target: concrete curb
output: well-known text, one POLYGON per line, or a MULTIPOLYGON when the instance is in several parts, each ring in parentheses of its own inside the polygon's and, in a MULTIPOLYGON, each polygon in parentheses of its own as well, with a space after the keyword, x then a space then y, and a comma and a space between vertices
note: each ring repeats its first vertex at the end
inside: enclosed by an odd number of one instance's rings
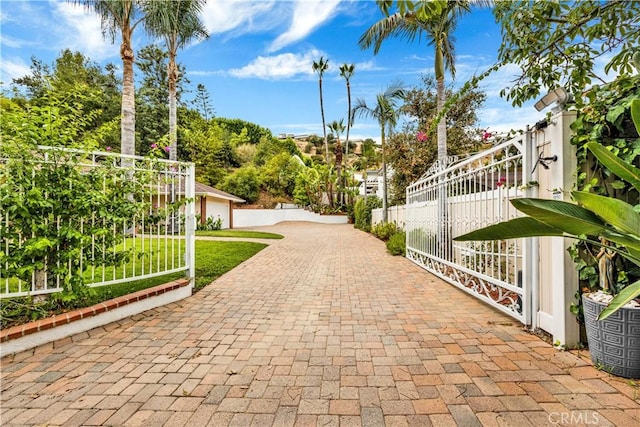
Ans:
POLYGON ((0 357, 4 357, 95 328, 164 305, 186 298, 193 293, 188 279, 179 279, 174 281, 96 304, 92 306, 83 308, 25 324, 16 326, 0 331, 0 357))

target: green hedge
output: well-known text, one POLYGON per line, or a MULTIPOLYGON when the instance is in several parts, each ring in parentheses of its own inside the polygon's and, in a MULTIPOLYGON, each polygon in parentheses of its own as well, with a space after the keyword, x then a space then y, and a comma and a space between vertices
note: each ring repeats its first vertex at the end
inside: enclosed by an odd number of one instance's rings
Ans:
POLYGON ((382 207, 382 200, 375 196, 370 196, 366 198, 366 203, 364 198, 360 198, 356 203, 354 210, 355 216, 355 226, 356 228, 367 232, 371 231, 372 210, 378 208, 382 207))

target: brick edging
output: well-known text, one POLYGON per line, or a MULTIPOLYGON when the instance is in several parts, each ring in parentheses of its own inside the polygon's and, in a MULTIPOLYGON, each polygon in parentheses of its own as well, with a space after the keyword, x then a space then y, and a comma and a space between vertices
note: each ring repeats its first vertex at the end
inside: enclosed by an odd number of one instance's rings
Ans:
POLYGON ((139 301, 166 293, 190 284, 189 279, 179 279, 174 281, 128 294, 87 307, 60 314, 47 318, 12 327, 5 330, 0 331, 0 342, 5 342, 59 326, 97 315, 139 301))

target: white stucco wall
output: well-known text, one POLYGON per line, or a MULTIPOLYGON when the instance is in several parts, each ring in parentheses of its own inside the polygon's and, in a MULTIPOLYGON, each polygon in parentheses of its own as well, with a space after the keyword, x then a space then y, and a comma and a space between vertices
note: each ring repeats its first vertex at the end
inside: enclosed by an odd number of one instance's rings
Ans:
MULTIPOLYGON (((395 222, 397 226, 403 230, 405 229, 406 219, 405 205, 397 205, 393 206, 390 206, 387 211, 388 222, 395 222)), ((383 214, 383 208, 372 209, 372 225, 382 222, 383 214)))
POLYGON ((331 224, 345 224, 349 221, 346 215, 321 215, 302 209, 234 209, 233 213, 234 217, 234 228, 241 228, 273 225, 285 221, 302 221, 331 224))

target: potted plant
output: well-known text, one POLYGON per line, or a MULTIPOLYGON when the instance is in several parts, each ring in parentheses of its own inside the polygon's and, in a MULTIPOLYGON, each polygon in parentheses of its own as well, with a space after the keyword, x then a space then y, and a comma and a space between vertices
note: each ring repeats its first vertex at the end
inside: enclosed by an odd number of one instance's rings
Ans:
MULTIPOLYGON (((598 257, 602 290, 611 294, 610 302, 593 300, 593 294, 583 294, 586 332, 592 359, 595 365, 623 377, 640 378, 640 307, 633 307, 633 301, 640 296, 640 280, 630 284, 623 289, 618 289, 610 268, 614 256, 620 256, 640 267, 640 213, 624 201, 583 191, 575 191, 571 194, 577 204, 556 200, 525 198, 511 200, 514 207, 529 216, 517 218, 480 229, 455 238, 456 241, 499 240, 525 237, 548 236, 569 237, 596 245, 601 248, 598 257)), ((588 142, 586 146, 603 166, 640 192, 640 170, 616 156, 604 146, 596 142, 588 142)), ((640 99, 634 99, 631 104, 631 114, 636 130, 640 136, 640 99)))

